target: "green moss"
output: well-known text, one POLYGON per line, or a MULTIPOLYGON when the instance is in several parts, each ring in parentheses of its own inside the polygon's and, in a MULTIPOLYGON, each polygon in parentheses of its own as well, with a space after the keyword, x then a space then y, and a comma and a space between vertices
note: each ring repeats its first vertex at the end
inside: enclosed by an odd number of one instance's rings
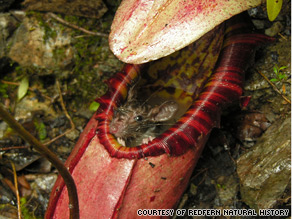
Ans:
POLYGON ((8 98, 8 94, 7 90, 8 86, 7 84, 4 84, 0 82, 0 93, 1 97, 6 98, 8 98))
POLYGON ((57 35, 57 32, 51 28, 45 20, 44 21, 43 15, 42 13, 34 11, 30 11, 25 14, 29 17, 34 16, 39 22, 40 27, 43 28, 45 33, 43 37, 44 43, 46 43, 50 38, 55 39, 57 35))
POLYGON ((45 140, 46 136, 47 138, 47 133, 45 124, 41 121, 37 119, 34 119, 34 124, 38 133, 38 136, 41 141, 45 140))
POLYGON ((40 217, 36 217, 34 214, 34 212, 32 212, 26 207, 27 205, 27 201, 25 197, 21 197, 20 202, 21 208, 22 218, 27 219, 36 219, 40 217))
POLYGON ((226 188, 226 186, 222 184, 217 183, 217 185, 216 183, 217 188, 225 190, 226 188))
POLYGON ((60 63, 66 56, 65 51, 66 53, 66 48, 64 47, 59 47, 53 50, 53 56, 54 60, 56 63, 60 63))
POLYGON ((43 21, 45 20, 41 19, 39 24, 40 24, 41 27, 43 27, 45 33, 43 37, 44 42, 47 42, 50 38, 55 39, 57 35, 57 32, 49 27, 47 23, 43 21))
POLYGON ((78 17, 79 16, 65 15, 63 19, 68 22, 84 28, 88 27, 88 25, 86 25, 86 24, 88 20, 89 19, 78 17))
MULTIPOLYGON (((70 28, 54 20, 51 20, 55 24, 49 23, 52 28, 58 25, 58 31, 69 32, 72 37, 72 45, 74 53, 74 61, 67 66, 64 66, 65 69, 55 69, 54 71, 63 84, 67 84, 67 91, 71 94, 77 94, 72 96, 71 103, 78 109, 86 103, 89 103, 97 97, 105 93, 107 87, 104 81, 113 75, 121 66, 120 62, 113 56, 109 49, 108 40, 104 38, 87 34, 77 29, 70 28)), ((75 16, 64 16, 58 15, 63 19, 72 24, 91 31, 99 31, 105 33, 109 32, 112 17, 109 15, 103 20, 90 19, 86 18, 82 18, 75 16)), ((43 18, 43 14, 36 12, 32 12, 28 15, 36 17, 39 22, 40 26, 44 28, 45 32, 44 41, 46 41, 50 38, 56 37, 57 32, 49 27, 48 23, 45 22, 43 18)), ((59 63, 66 56, 67 48, 64 47, 53 50, 53 58, 59 63)))
POLYGON ((100 63, 104 63, 107 61, 109 50, 103 48, 108 45, 104 43, 100 37, 92 36, 87 36, 83 37, 76 38, 74 43, 74 47, 76 51, 74 59, 75 61, 74 71, 73 72, 74 76, 78 81, 79 86, 76 91, 76 85, 69 86, 69 88, 72 92, 77 92, 81 98, 89 101, 100 95, 105 92, 106 86, 103 81, 107 77, 103 75, 99 75, 98 69, 95 67, 100 63))

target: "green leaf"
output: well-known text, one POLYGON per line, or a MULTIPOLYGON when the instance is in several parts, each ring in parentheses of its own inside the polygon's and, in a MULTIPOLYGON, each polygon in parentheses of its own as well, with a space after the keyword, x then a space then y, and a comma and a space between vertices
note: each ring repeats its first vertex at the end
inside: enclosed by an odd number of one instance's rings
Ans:
POLYGON ((18 89, 18 100, 21 100, 27 93, 29 86, 29 82, 28 77, 24 77, 21 81, 19 86, 18 89))
POLYGON ((279 80, 275 78, 274 78, 269 80, 272 82, 277 82, 279 80))
POLYGON ((278 66, 276 64, 273 68, 274 73, 277 75, 279 70, 278 71, 278 66))
POLYGON ((91 111, 96 111, 99 107, 101 105, 97 102, 93 101, 90 105, 89 108, 91 111))
POLYGON ((282 0, 267 0, 267 11, 269 20, 271 21, 275 20, 279 13, 280 13, 282 6, 282 0))
POLYGON ((284 74, 279 74, 278 78, 279 76, 279 79, 283 80, 282 79, 286 80, 287 76, 283 73, 284 74))
POLYGON ((289 68, 287 66, 283 66, 279 68, 279 72, 280 71, 284 69, 289 68))
POLYGON ((41 141, 45 139, 47 137, 47 133, 45 125, 43 122, 35 120, 34 123, 35 126, 38 133, 38 136, 41 141))

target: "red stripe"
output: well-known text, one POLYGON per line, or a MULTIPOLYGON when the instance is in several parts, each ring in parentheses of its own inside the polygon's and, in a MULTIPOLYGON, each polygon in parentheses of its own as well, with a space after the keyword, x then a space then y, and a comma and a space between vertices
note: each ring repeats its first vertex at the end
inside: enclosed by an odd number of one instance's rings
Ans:
MULTIPOLYGON (((121 146, 115 141, 114 136, 109 133, 108 126, 112 118, 114 109, 126 98, 127 89, 138 75, 140 66, 132 65, 126 65, 123 71, 109 81, 109 85, 110 89, 109 93, 98 100, 101 105, 99 109, 100 113, 97 116, 99 123, 97 130, 98 137, 112 157, 133 159, 149 156, 156 156, 165 153, 172 155, 178 155, 183 154, 189 147, 195 147, 200 139, 207 137, 214 126, 218 125, 221 111, 227 104, 235 100, 238 100, 242 93, 242 87, 245 69, 247 68, 255 48, 257 44, 269 41, 272 39, 258 34, 243 34, 231 35, 231 33, 225 41, 224 47, 221 52, 217 65, 218 66, 210 78, 203 91, 182 118, 172 127, 149 143, 130 148, 121 146)), ((236 24, 237 28, 241 25, 236 24)))

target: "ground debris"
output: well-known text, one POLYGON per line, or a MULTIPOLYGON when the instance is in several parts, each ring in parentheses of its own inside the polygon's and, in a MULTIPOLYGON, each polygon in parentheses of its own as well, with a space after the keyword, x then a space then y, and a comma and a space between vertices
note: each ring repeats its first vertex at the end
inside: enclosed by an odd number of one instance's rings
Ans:
POLYGON ((47 1, 41 0, 43 1, 35 0, 27 0, 22 4, 25 6, 27 10, 46 11, 55 12, 70 15, 86 17, 94 18, 98 18, 102 17, 107 10, 107 8, 103 2, 102 0, 86 0, 88 1, 78 0, 69 1, 63 0, 45 0, 47 1))
POLYGON ((272 125, 258 140, 255 146, 237 160, 237 172, 240 179, 240 184, 241 196, 245 203, 246 203, 252 208, 257 209, 266 209, 275 207, 275 206, 282 197, 285 190, 290 183, 291 177, 291 140, 290 117, 288 117, 284 120, 279 120, 272 125))

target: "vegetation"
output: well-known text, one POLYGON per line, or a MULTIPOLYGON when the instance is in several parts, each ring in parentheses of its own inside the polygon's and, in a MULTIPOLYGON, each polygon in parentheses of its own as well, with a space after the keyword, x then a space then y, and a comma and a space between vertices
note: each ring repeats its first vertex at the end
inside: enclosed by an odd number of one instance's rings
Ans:
POLYGON ((270 81, 273 82, 286 82, 288 78, 288 76, 285 72, 281 71, 289 67, 285 66, 278 67, 278 65, 275 65, 273 68, 273 72, 275 73, 276 77, 271 79, 270 81))
POLYGON ((279 13, 280 13, 282 6, 282 2, 283 4, 282 0, 267 0, 267 12, 269 20, 271 21, 275 20, 279 13))

